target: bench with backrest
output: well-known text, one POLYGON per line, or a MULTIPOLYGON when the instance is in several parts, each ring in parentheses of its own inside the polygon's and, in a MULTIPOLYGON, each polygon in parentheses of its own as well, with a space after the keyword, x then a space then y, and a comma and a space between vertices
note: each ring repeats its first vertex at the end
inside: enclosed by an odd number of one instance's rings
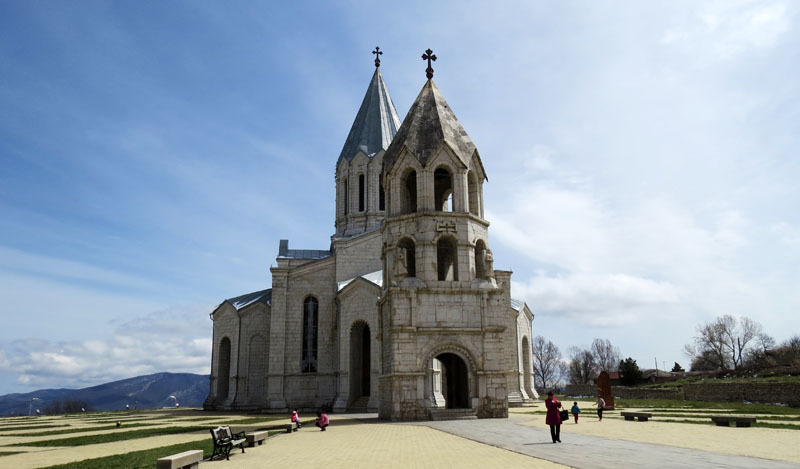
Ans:
POLYGON ((246 434, 246 439, 249 447, 253 447, 257 445, 261 445, 265 441, 269 434, 269 431, 257 431, 246 434))
POLYGON ((231 430, 230 426, 221 426, 216 428, 210 429, 214 446, 212 456, 208 459, 212 461, 216 455, 224 455, 229 461, 229 455, 231 451, 235 446, 239 446, 244 454, 244 446, 247 440, 244 432, 234 433, 231 430))
POLYGON ((203 450, 190 450, 184 452, 160 458, 157 461, 157 469, 176 469, 191 468, 193 469, 198 467, 199 463, 203 458, 203 450))
POLYGON ((653 416, 649 413, 639 412, 622 412, 620 413, 624 418, 626 420, 632 421, 637 418, 639 421, 649 421, 647 420, 653 416))
POLYGON ((752 423, 756 423, 756 418, 752 417, 723 416, 712 416, 711 419, 717 426, 730 426, 730 423, 735 423, 736 427, 750 427, 752 423))

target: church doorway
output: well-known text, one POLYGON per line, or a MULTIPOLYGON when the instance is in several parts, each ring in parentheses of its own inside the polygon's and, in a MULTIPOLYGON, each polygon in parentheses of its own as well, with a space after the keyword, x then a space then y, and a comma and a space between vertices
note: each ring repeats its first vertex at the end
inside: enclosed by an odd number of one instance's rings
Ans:
POLYGON ((370 396, 371 382, 371 352, 370 329, 367 323, 363 321, 357 321, 351 329, 350 340, 350 365, 351 387, 350 385, 351 399, 354 401, 361 397, 366 397, 370 396))
POLYGON ((435 357, 441 365, 441 386, 442 394, 445 400, 445 409, 466 409, 470 408, 469 401, 469 378, 467 365, 461 357, 452 353, 443 353, 435 357))
POLYGON ((230 372, 231 344, 230 340, 226 337, 220 341, 217 376, 217 398, 220 403, 228 397, 229 389, 230 372))

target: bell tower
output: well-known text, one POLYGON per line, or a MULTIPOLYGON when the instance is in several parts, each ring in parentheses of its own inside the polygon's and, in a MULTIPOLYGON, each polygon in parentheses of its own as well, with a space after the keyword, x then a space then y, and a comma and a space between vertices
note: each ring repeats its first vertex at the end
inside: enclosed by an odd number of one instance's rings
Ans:
POLYGON ((515 343, 513 317, 508 314, 510 298, 510 272, 495 271, 488 236, 489 222, 483 218, 483 184, 487 177, 478 151, 433 81, 432 62, 437 58, 429 48, 422 58, 428 61, 427 80, 383 157, 383 177, 387 190, 386 219, 382 228, 384 281, 379 303, 381 323, 383 365, 380 380, 380 414, 382 418, 397 420, 427 419, 437 412, 459 412, 485 417, 507 417, 507 387, 511 353, 504 345, 515 343))
POLYGON ((349 237, 377 229, 383 221, 386 203, 386 195, 381 173, 383 156, 401 123, 380 71, 380 56, 383 52, 376 46, 375 70, 363 100, 339 157, 336 168, 336 237, 349 237))

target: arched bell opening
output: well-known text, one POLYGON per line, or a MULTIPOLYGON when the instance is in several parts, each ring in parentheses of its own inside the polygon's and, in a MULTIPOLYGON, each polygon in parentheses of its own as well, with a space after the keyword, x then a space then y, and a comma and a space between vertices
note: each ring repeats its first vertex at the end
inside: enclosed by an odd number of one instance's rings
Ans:
POLYGON ((458 281, 458 270, 456 242, 453 238, 447 237, 443 237, 438 240, 436 245, 437 249, 437 260, 438 280, 443 281, 458 281))
POLYGON ((434 170, 434 196, 435 210, 438 211, 453 212, 453 185, 452 176, 446 168, 441 167, 434 170))
POLYGON ((486 245, 483 240, 478 240, 475 245, 474 251, 475 269, 475 278, 486 278, 486 264, 485 259, 486 249, 486 245))
POLYGON ((402 208, 401 213, 405 214, 417 212, 417 174, 415 170, 410 170, 403 179, 403 183, 401 189, 402 192, 401 197, 402 208))

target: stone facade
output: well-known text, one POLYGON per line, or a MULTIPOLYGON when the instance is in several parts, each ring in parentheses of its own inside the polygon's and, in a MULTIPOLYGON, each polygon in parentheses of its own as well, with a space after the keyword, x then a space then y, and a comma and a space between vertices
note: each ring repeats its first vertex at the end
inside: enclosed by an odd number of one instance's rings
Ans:
POLYGON ((225 300, 212 312, 213 340, 210 392, 204 406, 208 409, 236 409, 281 412, 296 408, 310 410, 329 405, 337 412, 351 409, 379 411, 381 417, 394 420, 429 419, 434 411, 462 411, 482 417, 505 417, 509 405, 519 405, 536 397, 531 365, 532 313, 525 303, 511 300, 511 271, 495 270, 489 243, 489 222, 483 218, 483 182, 487 179, 479 155, 432 81, 428 81, 401 127, 381 75, 376 71, 336 166, 336 228, 329 250, 291 250, 287 241, 281 240, 276 266, 271 268, 272 288, 225 300), (419 114, 431 111, 430 103, 445 116, 441 119, 419 114), (405 124, 422 119, 423 126, 405 124))

